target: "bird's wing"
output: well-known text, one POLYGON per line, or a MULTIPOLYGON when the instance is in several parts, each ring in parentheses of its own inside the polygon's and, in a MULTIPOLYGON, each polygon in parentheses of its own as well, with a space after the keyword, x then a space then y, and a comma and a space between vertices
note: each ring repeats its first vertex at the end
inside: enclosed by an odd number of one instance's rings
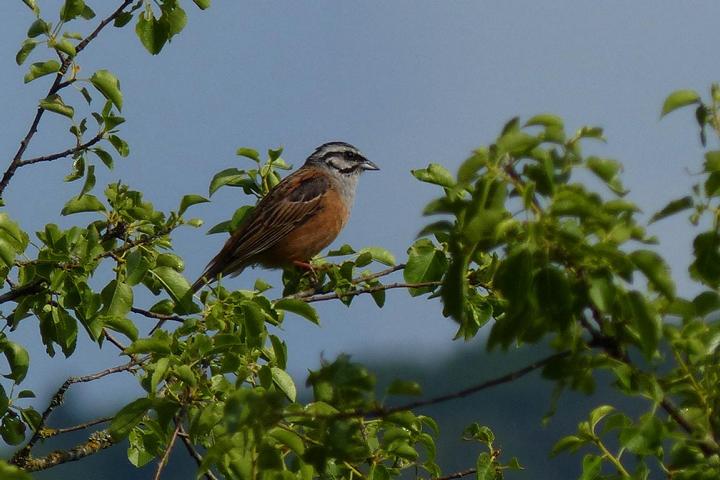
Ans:
POLYGON ((273 246, 292 231, 298 225, 320 209, 321 201, 329 186, 329 179, 324 175, 318 175, 316 169, 302 168, 287 177, 260 201, 247 220, 233 233, 217 256, 211 260, 201 278, 211 281, 220 273, 231 274, 240 271, 249 259, 273 246))

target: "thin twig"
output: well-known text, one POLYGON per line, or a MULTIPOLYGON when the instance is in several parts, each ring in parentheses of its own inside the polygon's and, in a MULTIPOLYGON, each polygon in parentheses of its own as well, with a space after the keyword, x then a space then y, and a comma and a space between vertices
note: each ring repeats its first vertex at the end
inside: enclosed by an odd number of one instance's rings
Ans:
POLYGON ((57 153, 33 158, 17 162, 17 166, 20 167, 42 162, 51 161, 69 156, 81 151, 85 150, 102 140, 105 133, 101 131, 94 137, 90 140, 84 143, 57 153))
POLYGON ((112 335, 109 332, 107 328, 103 328, 103 333, 109 342, 119 349, 120 350, 124 352, 127 347, 127 346, 124 345, 112 335))
MULTIPOLYGON (((197 452, 189 438, 189 435, 185 431, 180 422, 179 422, 179 431, 178 435, 181 439, 187 450, 190 456, 194 459, 198 466, 201 465, 203 460, 201 455, 197 452)), ((211 471, 207 471, 204 475, 207 480, 219 480, 211 471)))
POLYGON ((41 416, 40 421, 33 435, 30 439, 27 444, 15 453, 10 461, 13 464, 19 465, 30 456, 30 451, 39 440, 44 437, 47 420, 52 412, 63 403, 65 394, 72 384, 85 383, 97 380, 108 375, 125 371, 131 371, 140 363, 136 361, 132 361, 122 365, 110 368, 88 375, 77 377, 71 377, 66 380, 52 397, 48 406, 41 416))
POLYGON ((170 440, 167 445, 163 454, 158 464, 154 475, 152 480, 159 480, 161 475, 162 471, 166 465, 169 458, 170 453, 177 439, 178 433, 181 427, 181 425, 179 421, 176 422, 176 427, 174 430, 170 440))
MULTIPOLYGON (((1 198, 10 181, 20 166, 22 157, 36 132, 41 119, 46 109, 39 106, 26 134, 20 143, 19 147, 10 163, 0 179, 0 198, 1 198)), ((118 17, 133 0, 124 0, 118 8, 106 18, 100 22, 96 29, 92 32, 75 47, 76 55, 86 48, 89 43, 96 37, 104 27, 118 17)), ((49 89, 46 97, 53 95, 70 83, 64 82, 62 80, 74 58, 69 56, 60 56, 63 60, 54 80, 49 89)))
POLYGON ((52 429, 46 428, 43 434, 43 438, 48 438, 66 433, 82 430, 99 424, 104 423, 111 421, 114 417, 103 417, 69 427, 52 429))
POLYGON ((134 307, 132 307, 131 310, 132 312, 149 318, 166 321, 168 320, 173 321, 179 322, 183 322, 186 320, 180 316, 176 315, 170 315, 153 312, 146 310, 134 307))
MULTIPOLYGON (((358 284, 379 278, 389 275, 406 267, 406 264, 399 264, 387 269, 368 275, 362 275, 351 280, 351 284, 358 284)), ((318 288, 316 289, 309 289, 293 294, 287 298, 296 298, 301 299, 313 296, 314 295, 328 293, 330 292, 318 288)))
POLYGON ((352 410, 326 415, 315 415, 315 417, 341 418, 364 417, 385 417, 394 413, 411 410, 418 408, 442 403, 466 397, 487 389, 503 384, 512 382, 538 369, 542 368, 551 362, 570 355, 571 351, 565 350, 546 357, 522 368, 492 379, 483 382, 458 391, 427 399, 416 401, 393 407, 380 407, 358 410, 352 410))
POLYGON ((477 472, 476 468, 469 468, 469 469, 457 472, 433 479, 434 480, 452 480, 470 475, 471 475, 477 472))
POLYGON ((432 286, 437 286, 442 283, 438 281, 432 281, 428 282, 408 283, 402 283, 382 284, 346 292, 338 292, 308 296, 299 298, 307 303, 337 299, 341 299, 356 296, 363 294, 368 294, 391 289, 406 288, 404 289, 416 288, 420 288, 432 286))

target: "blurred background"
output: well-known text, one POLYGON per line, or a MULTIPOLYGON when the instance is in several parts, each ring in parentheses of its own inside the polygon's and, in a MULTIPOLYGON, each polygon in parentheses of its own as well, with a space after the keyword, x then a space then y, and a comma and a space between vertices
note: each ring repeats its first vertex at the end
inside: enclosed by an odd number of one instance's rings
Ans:
MULTIPOLYGON (((176 209, 184 193, 206 194, 210 178, 223 168, 251 166, 233 153, 237 147, 286 148, 283 157, 297 168, 318 144, 336 139, 353 143, 383 170, 363 176, 351 221, 334 245, 385 246, 401 261, 425 220, 419 212, 437 192, 412 178, 410 170, 437 161, 454 171, 474 147, 491 142, 508 118, 547 112, 562 115, 569 131, 586 124, 602 126, 609 142, 588 147, 595 153, 620 160, 625 165, 624 184, 648 217, 671 199, 687 194, 702 161, 702 150, 690 110, 658 120, 663 98, 677 88, 694 88, 704 94, 718 75, 714 37, 720 4, 710 0, 691 2, 645 1, 503 2, 398 0, 393 2, 214 2, 212 8, 202 13, 189 1, 182 2, 189 16, 188 26, 155 58, 147 53, 134 35, 134 23, 123 29, 107 28, 78 59, 84 75, 105 67, 120 77, 124 100, 122 135, 132 152, 110 172, 98 166, 98 187, 119 179, 140 191, 161 210, 176 209)), ((344 351, 376 370, 382 384, 394 378, 419 379, 427 396, 452 391, 524 365, 544 354, 541 350, 519 349, 500 356, 483 354, 484 334, 471 343, 452 340, 456 325, 442 317, 439 302, 410 298, 404 291, 390 291, 385 308, 377 309, 369 297, 356 298, 350 310, 337 302, 318 303, 322 326, 289 316, 281 333, 290 346, 290 372, 301 386, 308 370, 344 351)), ((439 462, 447 473, 473 466, 478 447, 457 444, 462 428, 473 420, 492 427, 506 456, 517 455, 526 472, 508 478, 574 478, 579 471, 579 456, 548 460, 549 447, 564 434, 571 433, 584 411, 615 400, 602 389, 593 397, 566 395, 549 427, 541 427, 541 417, 549 409, 551 392, 535 376, 426 412, 437 416, 443 428, 439 462)), ((7 117, 0 132, 1 164, 11 159, 52 79, 48 76, 23 87, 22 78, 29 63, 50 58, 50 52, 39 47, 22 68, 13 61, 33 17, 20 0, 0 2, 0 60, 0 102, 7 117)), ((69 158, 20 170, 5 193, 8 213, 31 233, 52 222, 67 226, 91 217, 60 217, 60 208, 81 186, 61 182, 70 169, 69 158)), ((81 331, 75 356, 48 358, 38 338, 37 325, 26 321, 13 337, 30 349, 31 369, 23 386, 39 394, 33 404, 42 412, 49 397, 68 376, 93 372, 122 362, 112 346, 98 352, 81 331)), ((187 260, 186 277, 193 280, 225 241, 224 235, 205 236, 208 227, 228 218, 238 206, 251 202, 240 190, 226 188, 189 212, 207 222, 201 229, 185 228, 173 236, 176 252, 187 260)), ((112 413, 117 407, 141 395, 133 379, 112 376, 88 386, 73 387, 61 412, 50 424, 62 426, 112 413)), ((692 234, 688 220, 681 216, 650 227, 662 240, 657 249, 668 258, 682 293, 693 293, 686 271, 692 234)), ((37 478, 146 478, 151 474, 122 469, 123 447, 39 474, 37 478)), ((71 145, 66 118, 47 114, 26 156, 54 153, 71 145)), ((248 289, 259 277, 280 286, 280 272, 249 270, 227 285, 248 289)), ((99 18, 76 24, 84 34, 120 2, 88 0, 99 18)), ((192 478, 186 465, 179 462, 167 478, 192 478)), ((37 0, 44 13, 57 12, 62 1, 37 0)), ((155 299, 136 295, 137 305, 150 307, 155 299)), ((66 103, 81 105, 80 95, 66 96, 66 103)), ((184 463, 184 450, 173 454, 184 463)))

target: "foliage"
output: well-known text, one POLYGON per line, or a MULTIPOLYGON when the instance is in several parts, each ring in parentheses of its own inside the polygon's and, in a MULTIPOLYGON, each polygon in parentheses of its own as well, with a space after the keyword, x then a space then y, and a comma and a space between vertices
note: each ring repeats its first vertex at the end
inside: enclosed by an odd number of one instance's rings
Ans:
MULTIPOLYGON (((615 160, 582 153, 586 141, 604 140, 600 127, 583 127, 569 134, 560 118, 547 114, 509 121, 492 144, 476 149, 454 174, 438 163, 412 172, 418 180, 434 185, 441 193, 423 211, 442 218, 425 226, 400 265, 385 248, 343 246, 313 261, 314 271, 285 270, 281 298, 269 298, 270 285, 260 279, 252 290, 228 290, 222 280, 196 297, 190 294, 182 257, 173 251, 172 232, 183 226, 201 227, 202 220, 185 217, 192 207, 209 199, 192 193, 179 198, 177 210, 162 213, 129 186, 117 181, 95 195, 97 160, 112 169, 115 156, 126 157, 131 151, 120 135, 124 99, 118 78, 106 68, 79 79, 78 56, 109 23, 120 29, 135 19, 137 38, 154 55, 185 27, 187 19, 180 0, 122 1, 86 35, 65 29, 72 22, 93 21, 96 12, 83 0, 65 0, 55 23, 42 16, 36 0, 23 0, 35 17, 16 57, 21 65, 43 44, 59 58, 32 63, 24 79, 26 83, 51 75, 55 77, 22 144, 0 181, 0 197, 19 168, 69 157, 73 160, 66 182, 83 181, 79 193, 63 206, 60 215, 86 214, 67 230, 49 222, 34 240, 5 212, 0 212, 0 275, 12 287, 0 297, 0 304, 16 303, 6 314, 0 344, 8 372, 0 391, 0 434, 7 445, 22 445, 8 462, 0 462, 3 478, 27 478, 25 471, 48 469, 127 440, 129 461, 139 467, 157 459, 158 478, 175 443, 184 442, 205 478, 394 478, 406 471, 423 478, 443 475, 435 462, 437 425, 433 419, 414 412, 418 407, 448 401, 510 381, 537 369, 557 388, 593 393, 596 370, 609 371, 619 392, 645 399, 647 411, 635 419, 607 404, 593 409, 575 432, 559 440, 552 453, 584 449, 582 478, 647 478, 656 471, 673 478, 717 478, 720 474, 718 365, 720 258, 719 207, 720 151, 707 151, 702 182, 686 197, 670 201, 651 221, 689 210, 698 229, 690 273, 705 291, 690 300, 678 295, 665 260, 651 248, 657 241, 648 234, 621 181, 621 164, 615 160), (303 402, 288 371, 288 344, 274 332, 289 313, 319 324, 313 302, 338 300, 349 306, 357 295, 370 294, 381 309, 389 288, 406 288, 411 295, 441 299, 444 315, 458 322, 457 338, 470 339, 489 323, 488 349, 548 342, 557 352, 525 368, 442 397, 391 406, 384 399, 421 394, 420 386, 408 380, 393 382, 379 401, 373 373, 344 356, 326 362, 306 378, 313 398, 303 402), (116 412, 106 429, 96 430, 82 446, 43 457, 32 455, 38 442, 70 431, 50 428, 48 420, 72 385, 122 373, 133 373, 145 393, 116 412), (69 377, 41 413, 29 403, 36 394, 20 387, 28 372, 30 357, 13 335, 20 322, 36 322, 48 355, 73 356, 79 335, 86 335, 100 347, 107 341, 119 349, 128 362, 84 377, 69 377), (68 119, 74 148, 41 157, 23 158, 45 111, 68 119), (159 301, 144 309, 135 302, 137 291, 149 291, 159 301), (82 107, 59 93, 72 85, 88 105, 82 107), (388 276, 401 271, 405 282, 383 283, 388 276), (90 115, 98 126, 95 135, 86 137, 90 115), (105 101, 97 112, 90 101, 99 94, 105 101)), ((280 171, 288 168, 279 149, 270 149, 265 160, 256 149, 240 148, 237 152, 252 168, 227 168, 210 180, 209 196, 221 188, 236 187, 255 200, 280 182, 280 171)), ((459 476, 474 474, 480 479, 500 479, 508 469, 521 469, 518 459, 503 460, 489 428, 472 423, 463 436, 486 449, 459 476)), ((713 86, 708 104, 693 90, 671 93, 662 108, 662 115, 693 104, 704 145, 707 129, 720 134, 720 88, 713 86)), ((233 231, 253 207, 241 206, 228 220, 210 228, 210 234, 233 231)), ((76 427, 83 430, 108 422, 100 419, 76 427)), ((210 7, 210 0, 193 0, 201 10, 210 7)))

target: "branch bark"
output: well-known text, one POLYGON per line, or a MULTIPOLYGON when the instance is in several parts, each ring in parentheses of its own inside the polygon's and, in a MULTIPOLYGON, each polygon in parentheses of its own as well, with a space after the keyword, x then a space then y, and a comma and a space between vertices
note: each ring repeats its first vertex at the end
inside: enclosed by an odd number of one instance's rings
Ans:
POLYGON ((51 161, 69 156, 81 151, 85 150, 102 140, 105 133, 101 131, 90 140, 84 143, 57 153, 33 158, 25 160, 21 160, 16 164, 20 167, 37 163, 51 161))
POLYGON ((29 455, 17 459, 13 458, 10 462, 22 469, 29 472, 44 470, 67 462, 76 461, 99 452, 114 445, 116 442, 107 431, 103 430, 91 434, 86 442, 80 444, 68 450, 58 450, 40 458, 34 458, 29 455))

